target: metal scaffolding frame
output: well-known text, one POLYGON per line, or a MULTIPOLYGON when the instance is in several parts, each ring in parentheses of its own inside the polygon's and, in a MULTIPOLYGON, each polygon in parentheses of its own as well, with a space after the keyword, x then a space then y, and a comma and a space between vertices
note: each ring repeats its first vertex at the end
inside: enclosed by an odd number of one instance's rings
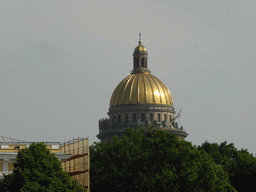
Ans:
POLYGON ((80 140, 79 137, 77 139, 69 140, 66 142, 60 144, 60 148, 61 152, 68 154, 72 154, 71 157, 64 162, 61 163, 62 169, 70 175, 72 179, 76 179, 80 185, 81 184, 84 188, 88 190, 88 192, 90 191, 89 182, 90 184, 89 173, 90 154, 89 147, 89 137, 85 138, 80 138, 80 140))

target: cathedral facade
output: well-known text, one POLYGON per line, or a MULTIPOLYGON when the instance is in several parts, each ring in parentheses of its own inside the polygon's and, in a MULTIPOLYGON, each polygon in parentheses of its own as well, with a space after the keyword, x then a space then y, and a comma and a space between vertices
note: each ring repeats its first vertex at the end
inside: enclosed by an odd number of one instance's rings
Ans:
POLYGON ((180 116, 179 114, 174 118, 176 112, 173 106, 173 100, 169 89, 157 77, 153 76, 148 68, 148 54, 146 48, 141 43, 141 38, 139 41, 139 45, 135 47, 133 55, 133 69, 130 75, 124 78, 116 87, 111 97, 109 112, 108 111, 109 118, 99 120, 99 134, 96 136, 103 142, 109 142, 115 134, 119 139, 123 137, 127 128, 135 128, 137 124, 144 128, 147 125, 153 125, 154 128, 158 127, 158 128, 177 135, 181 139, 186 138, 188 134, 184 131, 182 125, 180 128, 175 120, 175 119, 180 116))

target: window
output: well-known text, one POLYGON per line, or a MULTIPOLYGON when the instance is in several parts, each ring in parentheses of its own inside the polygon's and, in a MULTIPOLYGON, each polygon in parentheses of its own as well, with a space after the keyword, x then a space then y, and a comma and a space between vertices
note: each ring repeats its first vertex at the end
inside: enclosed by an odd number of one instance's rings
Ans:
POLYGON ((172 119, 170 114, 169 117, 169 121, 171 124, 171 119, 172 119))
POLYGON ((141 113, 141 122, 145 122, 145 113, 141 113))
POLYGON ((141 58, 141 67, 145 67, 144 64, 144 58, 141 58))
POLYGON ((159 113, 158 112, 157 117, 158 122, 161 122, 161 114, 159 113))
POLYGON ((137 120, 137 114, 135 113, 133 113, 133 122, 136 122, 137 120))
POLYGON ((164 114, 164 121, 167 121, 167 114, 164 114))
POLYGON ((136 68, 140 67, 139 66, 139 58, 137 58, 136 61, 136 68))
POLYGON ((153 113, 150 113, 150 122, 153 122, 153 113))
POLYGON ((128 114, 125 114, 125 121, 127 124, 129 120, 128 119, 128 114))
POLYGON ((118 123, 121 124, 121 115, 119 113, 118 118, 118 123))
POLYGON ((115 121, 115 115, 113 115, 112 118, 112 122, 115 124, 116 119, 115 121))

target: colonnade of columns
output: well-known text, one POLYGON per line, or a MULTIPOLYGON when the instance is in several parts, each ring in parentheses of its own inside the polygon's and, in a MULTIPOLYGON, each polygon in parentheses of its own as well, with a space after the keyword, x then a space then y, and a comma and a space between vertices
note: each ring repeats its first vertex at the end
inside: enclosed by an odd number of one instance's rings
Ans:
POLYGON ((127 122, 132 121, 130 122, 135 122, 138 120, 142 121, 140 122, 145 122, 147 119, 149 122, 153 122, 154 120, 157 122, 163 122, 161 121, 172 122, 170 121, 174 118, 174 114, 169 112, 146 112, 140 111, 142 112, 137 112, 119 113, 115 113, 110 116, 110 118, 111 120, 117 122, 115 123, 127 122), (136 118, 134 118, 135 115, 133 114, 136 114, 136 118), (145 116, 145 119, 141 117, 144 116, 145 116), (126 114, 127 116, 128 114, 128 119, 125 118, 127 118, 126 114))
POLYGON ((145 57, 134 57, 134 68, 142 68, 140 67, 144 68, 147 68, 147 58, 145 57))

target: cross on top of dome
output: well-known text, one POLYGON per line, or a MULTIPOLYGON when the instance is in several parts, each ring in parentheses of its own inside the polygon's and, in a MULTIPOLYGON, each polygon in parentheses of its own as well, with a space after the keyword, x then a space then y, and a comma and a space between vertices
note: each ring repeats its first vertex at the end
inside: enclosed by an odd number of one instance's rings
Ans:
POLYGON ((141 33, 139 33, 139 41, 138 41, 141 46, 142 41, 141 40, 141 33))

